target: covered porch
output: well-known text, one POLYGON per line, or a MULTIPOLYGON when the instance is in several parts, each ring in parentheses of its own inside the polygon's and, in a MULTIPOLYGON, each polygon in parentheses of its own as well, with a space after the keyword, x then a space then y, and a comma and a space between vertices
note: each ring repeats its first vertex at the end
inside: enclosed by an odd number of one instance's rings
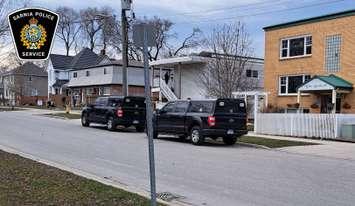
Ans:
POLYGON ((206 63, 206 59, 204 57, 196 56, 186 56, 184 57, 177 57, 158 60, 150 63, 150 66, 154 68, 153 71, 159 68, 159 74, 154 76, 154 86, 157 85, 159 86, 152 89, 153 92, 159 92, 159 101, 162 101, 162 95, 168 100, 170 101, 178 99, 194 98, 200 99, 200 97, 194 94, 191 88, 195 88, 197 90, 195 83, 199 80, 196 77, 196 73, 198 74, 200 69, 203 68, 204 64, 206 63), (166 75, 168 70, 170 78, 166 75))
POLYGON ((311 79, 300 86, 297 91, 297 103, 301 109, 302 107, 302 95, 308 95, 312 94, 317 96, 317 103, 320 108, 320 113, 341 113, 342 103, 342 99, 345 99, 346 95, 351 93, 353 89, 353 84, 333 74, 328 76, 315 76, 311 79))

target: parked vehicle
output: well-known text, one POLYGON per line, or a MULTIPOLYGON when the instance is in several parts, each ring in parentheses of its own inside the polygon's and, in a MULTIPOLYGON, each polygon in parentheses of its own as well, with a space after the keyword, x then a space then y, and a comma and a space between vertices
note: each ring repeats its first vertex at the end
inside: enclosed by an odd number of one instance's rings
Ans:
POLYGON ((235 99, 219 99, 215 100, 193 101, 185 100, 187 101, 178 101, 170 102, 164 106, 161 110, 157 110, 153 118, 154 134, 154 138, 157 138, 159 134, 174 134, 184 139, 190 137, 191 142, 196 145, 200 145, 203 144, 206 137, 217 139, 218 137, 222 137, 225 144, 232 145, 236 143, 238 137, 247 134, 247 118, 245 102, 243 100, 235 99))
POLYGON ((106 97, 100 97, 96 99, 95 103, 84 108, 82 112, 81 118, 82 126, 87 127, 92 123, 107 124, 107 129, 113 131, 119 126, 127 127, 134 126, 138 132, 143 132, 145 129, 146 116, 145 97, 139 97, 129 96, 125 97, 115 96, 110 96, 106 97))

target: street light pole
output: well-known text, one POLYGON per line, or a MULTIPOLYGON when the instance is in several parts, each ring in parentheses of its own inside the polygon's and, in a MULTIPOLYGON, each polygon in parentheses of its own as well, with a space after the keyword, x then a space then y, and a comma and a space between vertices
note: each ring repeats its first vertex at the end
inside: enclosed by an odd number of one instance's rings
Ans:
POLYGON ((121 0, 122 2, 121 20, 122 36, 122 82, 123 96, 128 96, 128 82, 127 77, 128 57, 128 26, 126 14, 126 10, 130 10, 129 9, 128 7, 124 7, 123 5, 131 4, 131 2, 127 2, 127 0, 121 0))

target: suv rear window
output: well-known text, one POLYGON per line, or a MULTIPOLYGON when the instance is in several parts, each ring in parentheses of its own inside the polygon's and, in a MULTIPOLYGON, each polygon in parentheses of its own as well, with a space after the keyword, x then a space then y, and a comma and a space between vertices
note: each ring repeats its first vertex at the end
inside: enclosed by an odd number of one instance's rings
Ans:
POLYGON ((122 103, 122 99, 116 98, 112 98, 108 100, 108 106, 112 107, 116 107, 121 105, 122 103))
POLYGON ((245 113, 246 111, 245 104, 243 101, 235 100, 217 100, 215 109, 215 113, 245 113))
POLYGON ((123 100, 123 106, 126 107, 143 108, 145 108, 145 98, 133 97, 125 97, 123 100))
POLYGON ((191 106, 189 110, 189 112, 200 113, 212 113, 213 108, 214 104, 214 102, 210 101, 191 101, 191 106))

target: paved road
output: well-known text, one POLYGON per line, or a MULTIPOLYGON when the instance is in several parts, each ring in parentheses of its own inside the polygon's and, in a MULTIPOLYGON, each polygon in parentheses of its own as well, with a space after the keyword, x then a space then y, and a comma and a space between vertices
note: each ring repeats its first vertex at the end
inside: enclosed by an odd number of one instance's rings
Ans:
MULTIPOLYGON (((256 149, 240 146, 228 147, 216 144, 199 147, 167 139, 155 141, 157 166, 157 192, 169 192, 183 197, 179 200, 194 205, 228 206, 243 205, 263 205, 267 206, 302 205, 354 205, 355 199, 355 162, 351 160, 346 160, 306 155, 300 155, 279 151, 256 149)), ((147 141, 143 134, 132 132, 109 132, 99 128, 82 128, 78 121, 68 121, 40 116, 22 112, 0 112, 0 145, 11 147, 23 152, 93 174, 102 177, 109 177, 118 182, 144 190, 148 190, 149 186, 148 178, 147 141)))

